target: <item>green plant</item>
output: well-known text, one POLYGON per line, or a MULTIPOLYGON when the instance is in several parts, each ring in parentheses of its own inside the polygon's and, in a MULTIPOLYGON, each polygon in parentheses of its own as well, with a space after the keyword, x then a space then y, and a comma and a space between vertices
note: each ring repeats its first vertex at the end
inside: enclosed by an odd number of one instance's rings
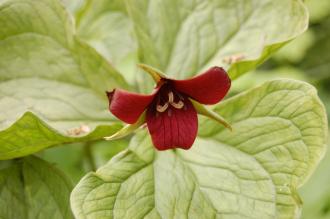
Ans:
POLYGON ((286 79, 269 81, 225 100, 211 109, 226 119, 233 128, 232 132, 212 120, 200 117, 199 134, 192 148, 187 151, 180 150, 156 151, 145 129, 137 130, 132 138, 126 138, 118 142, 104 142, 102 138, 116 133, 124 125, 108 112, 108 104, 105 91, 117 88, 147 92, 153 87, 152 79, 140 72, 136 67, 136 63, 145 63, 161 70, 170 77, 181 79, 190 77, 212 66, 223 66, 233 81, 262 63, 280 48, 306 30, 308 23, 308 12, 301 0, 206 1, 148 0, 80 1, 83 5, 70 7, 73 11, 74 19, 58 0, 0 0, 0 160, 9 160, 0 162, 0 218, 72 218, 69 208, 69 196, 72 186, 65 175, 51 165, 32 154, 51 147, 71 143, 82 142, 88 156, 93 164, 92 149, 94 142, 116 148, 129 146, 96 171, 88 172, 74 188, 71 194, 71 207, 76 218, 295 218, 299 217, 302 203, 297 192, 312 173, 325 153, 328 128, 325 110, 314 87, 304 82, 286 79))

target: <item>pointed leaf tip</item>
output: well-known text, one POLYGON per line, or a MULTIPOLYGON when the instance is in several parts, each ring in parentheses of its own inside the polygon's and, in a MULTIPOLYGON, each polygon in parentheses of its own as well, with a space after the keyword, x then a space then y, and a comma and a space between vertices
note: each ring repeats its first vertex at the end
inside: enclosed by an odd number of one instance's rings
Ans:
POLYGON ((233 131, 233 129, 231 125, 221 116, 213 111, 207 108, 203 105, 196 101, 190 98, 190 100, 198 113, 199 114, 203 115, 218 122, 231 131, 233 131))
POLYGON ((106 137, 103 138, 106 140, 116 140, 127 136, 132 133, 142 125, 145 123, 146 117, 146 111, 144 111, 137 121, 137 122, 133 124, 129 124, 125 126, 117 132, 110 136, 106 137))
POLYGON ((164 73, 163 73, 159 70, 148 65, 140 63, 141 64, 137 64, 137 66, 149 74, 153 79, 157 84, 161 79, 166 78, 167 78, 164 73))

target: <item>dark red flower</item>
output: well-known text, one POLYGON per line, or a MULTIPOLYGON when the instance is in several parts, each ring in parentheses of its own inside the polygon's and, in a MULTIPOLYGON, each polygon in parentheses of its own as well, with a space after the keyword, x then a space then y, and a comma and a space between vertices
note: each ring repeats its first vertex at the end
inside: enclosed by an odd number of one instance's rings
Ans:
MULTIPOLYGON (((200 109, 198 102, 202 104, 215 104, 222 100, 229 90, 231 83, 230 79, 224 69, 219 67, 212 67, 204 73, 190 79, 184 80, 175 80, 167 78, 153 69, 149 69, 144 64, 142 68, 152 75, 157 84, 153 93, 149 95, 144 95, 133 93, 119 89, 115 89, 111 92, 107 92, 109 100, 109 109, 116 117, 125 122, 131 124, 137 123, 139 119, 146 113, 140 124, 146 121, 149 132, 151 135, 154 146, 159 150, 163 150, 176 148, 189 149, 192 145, 196 137, 198 128, 198 123, 197 112, 213 118, 217 115, 207 115, 206 109, 200 109)), ((226 125, 223 119, 215 118, 217 120, 226 125)))

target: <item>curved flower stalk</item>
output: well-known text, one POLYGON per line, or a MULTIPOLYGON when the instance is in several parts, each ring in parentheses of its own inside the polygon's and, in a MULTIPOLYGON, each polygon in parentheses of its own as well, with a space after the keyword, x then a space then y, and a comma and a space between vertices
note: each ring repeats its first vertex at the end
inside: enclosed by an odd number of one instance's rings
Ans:
POLYGON ((224 69, 219 67, 213 67, 202 74, 187 80, 176 80, 168 78, 158 70, 143 64, 138 65, 152 76, 156 83, 154 91, 149 95, 143 95, 134 93, 119 89, 115 89, 107 94, 109 101, 109 109, 113 115, 126 123, 130 124, 112 136, 105 138, 109 140, 125 136, 135 130, 146 122, 150 134, 154 145, 159 150, 164 150, 176 148, 188 149, 192 146, 197 135, 198 127, 198 120, 197 113, 207 116, 219 122, 231 130, 230 125, 220 116, 204 107, 202 104, 210 105, 215 104, 222 100, 227 93, 231 85, 231 81, 224 69))

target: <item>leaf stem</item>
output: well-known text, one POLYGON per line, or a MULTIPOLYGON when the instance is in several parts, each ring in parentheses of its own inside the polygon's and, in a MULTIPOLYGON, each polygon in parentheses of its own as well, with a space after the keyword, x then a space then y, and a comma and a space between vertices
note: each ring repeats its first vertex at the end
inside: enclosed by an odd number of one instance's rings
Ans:
POLYGON ((94 157, 92 153, 92 147, 91 142, 87 142, 84 146, 84 154, 87 160, 89 167, 92 171, 95 171, 96 169, 96 165, 94 157))

